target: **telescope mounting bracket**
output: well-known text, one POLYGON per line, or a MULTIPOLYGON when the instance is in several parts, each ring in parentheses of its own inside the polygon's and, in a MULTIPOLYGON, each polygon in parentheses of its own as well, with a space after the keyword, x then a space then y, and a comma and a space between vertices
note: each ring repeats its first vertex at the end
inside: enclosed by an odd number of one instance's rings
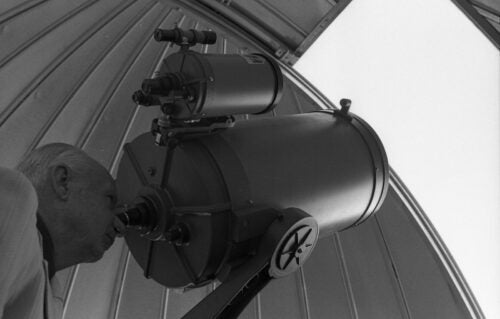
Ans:
POLYGON ((193 121, 174 121, 165 115, 153 120, 151 128, 151 132, 155 139, 155 144, 158 146, 166 146, 183 139, 197 137, 204 135, 212 134, 217 132, 234 126, 235 120, 233 116, 226 116, 210 118, 204 118, 193 121))

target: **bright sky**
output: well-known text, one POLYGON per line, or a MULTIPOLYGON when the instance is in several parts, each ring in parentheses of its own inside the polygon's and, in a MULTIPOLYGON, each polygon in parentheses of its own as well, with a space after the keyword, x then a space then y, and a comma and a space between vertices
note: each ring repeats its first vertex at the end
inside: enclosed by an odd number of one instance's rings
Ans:
POLYGON ((500 53, 450 0, 419 1, 409 0, 387 0, 383 1, 353 0, 341 15, 299 61, 295 68, 337 105, 339 100, 345 97, 353 100, 351 111, 361 116, 373 126, 385 145, 391 165, 405 183, 431 220, 451 252, 477 299, 487 318, 500 318, 500 53))

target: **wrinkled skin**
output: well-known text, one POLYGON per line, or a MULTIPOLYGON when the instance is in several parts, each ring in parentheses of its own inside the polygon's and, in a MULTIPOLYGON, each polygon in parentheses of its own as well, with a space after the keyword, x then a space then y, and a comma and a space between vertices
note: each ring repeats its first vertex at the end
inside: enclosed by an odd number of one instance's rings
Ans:
POLYGON ((117 218, 116 199, 116 188, 114 180, 100 164, 94 162, 93 169, 83 176, 79 175, 65 164, 55 165, 51 170, 51 190, 48 195, 44 197, 39 211, 45 220, 50 232, 54 246, 54 257, 55 269, 59 270, 83 262, 94 262, 100 259, 106 250, 113 244, 115 237, 124 231, 125 227, 117 218))
POLYGON ((73 227, 75 234, 74 240, 79 244, 84 262, 91 262, 96 261, 101 258, 104 253, 113 243, 121 227, 116 216, 116 189, 115 182, 103 168, 102 173, 89 177, 88 181, 82 181, 73 185, 72 194, 69 200, 72 209, 73 227))

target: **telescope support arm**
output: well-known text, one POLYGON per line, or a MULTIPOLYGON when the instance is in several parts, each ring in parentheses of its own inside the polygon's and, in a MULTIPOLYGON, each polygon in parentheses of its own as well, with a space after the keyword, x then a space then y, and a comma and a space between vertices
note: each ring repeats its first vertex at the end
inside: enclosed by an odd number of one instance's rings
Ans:
POLYGON ((274 278, 283 277, 297 270, 307 258, 313 249, 318 237, 318 227, 316 221, 306 213, 296 208, 290 208, 285 210, 270 226, 261 238, 256 255, 240 266, 232 270, 221 285, 186 314, 182 319, 196 319, 200 318, 221 319, 232 319, 237 317, 254 297, 274 278))

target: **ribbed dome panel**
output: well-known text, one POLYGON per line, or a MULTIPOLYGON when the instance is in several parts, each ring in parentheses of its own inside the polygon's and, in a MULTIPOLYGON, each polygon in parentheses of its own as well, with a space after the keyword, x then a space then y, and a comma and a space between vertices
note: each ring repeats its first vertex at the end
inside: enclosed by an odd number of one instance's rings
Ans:
MULTIPOLYGON (((199 6, 193 1, 119 0, 35 0, 27 1, 1 0, 0 6, 0 166, 13 167, 24 154, 42 144, 53 142, 66 142, 82 148, 114 173, 120 158, 123 144, 149 129, 152 119, 158 115, 158 107, 140 108, 131 101, 131 94, 140 87, 142 79, 152 75, 163 57, 177 50, 166 44, 153 41, 151 36, 155 27, 171 28, 177 25, 183 28, 210 29, 217 31, 220 38, 215 46, 198 46, 194 49, 203 52, 235 53, 260 52, 276 55, 256 37, 210 9, 230 1, 203 1, 199 6)), ((360 226, 322 239, 304 268, 289 277, 274 281, 255 298, 240 317, 249 319, 274 318, 300 319, 345 318, 479 318, 480 313, 445 248, 422 213, 394 174, 387 200, 378 214, 360 226)), ((179 318, 213 289, 213 285, 185 292, 166 289, 153 281, 145 278, 122 240, 118 240, 101 260, 93 264, 84 264, 61 271, 56 276, 60 284, 59 298, 64 307, 64 319, 96 319, 179 318)), ((301 15, 291 4, 277 13, 276 7, 283 6, 283 2, 258 0, 254 3, 266 14, 251 16, 253 23, 262 21, 264 30, 273 27, 272 17, 281 17, 278 30, 295 30, 275 41, 287 42, 296 48, 304 47, 307 33, 315 31, 315 19, 323 17, 317 9, 334 7, 336 1, 311 1, 312 13, 301 15), (293 28, 293 19, 306 32, 293 28)), ((310 111, 333 106, 284 63, 284 95, 280 104, 270 116, 310 111)), ((238 1, 224 10, 234 10, 238 16, 249 12, 251 4, 238 1)))

